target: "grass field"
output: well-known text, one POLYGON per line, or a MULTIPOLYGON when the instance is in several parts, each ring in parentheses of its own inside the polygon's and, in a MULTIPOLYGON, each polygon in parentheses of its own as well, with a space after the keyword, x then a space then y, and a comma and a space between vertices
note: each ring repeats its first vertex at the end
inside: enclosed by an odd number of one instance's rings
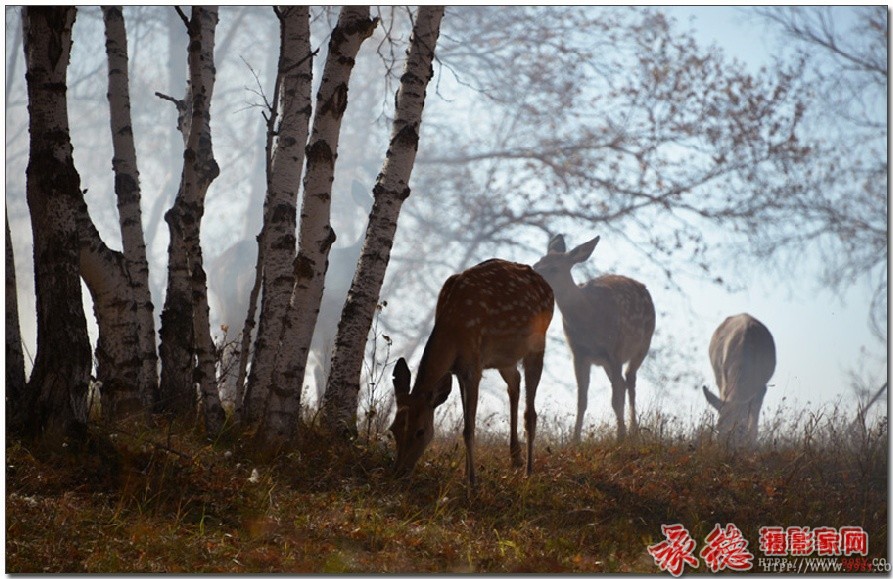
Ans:
POLYGON ((510 468, 507 439, 481 431, 477 450, 478 488, 469 494, 464 478, 464 446, 457 432, 439 433, 410 480, 396 480, 389 475, 393 445, 382 439, 334 445, 323 444, 313 432, 305 432, 296 450, 269 463, 258 463, 236 440, 209 442, 189 427, 129 425, 113 436, 103 452, 87 456, 6 442, 6 573, 182 572, 401 572, 612 572, 659 573, 648 547, 663 540, 661 524, 683 524, 700 550, 713 526, 734 524, 748 541, 755 572, 760 558, 759 529, 764 526, 863 527, 869 538, 867 561, 888 557, 888 436, 886 420, 868 428, 834 410, 767 419, 759 449, 754 452, 729 451, 711 440, 708 426, 682 427, 677 420, 656 415, 646 416, 638 439, 618 445, 609 430, 596 432, 576 447, 546 430, 538 435, 534 476, 510 468))

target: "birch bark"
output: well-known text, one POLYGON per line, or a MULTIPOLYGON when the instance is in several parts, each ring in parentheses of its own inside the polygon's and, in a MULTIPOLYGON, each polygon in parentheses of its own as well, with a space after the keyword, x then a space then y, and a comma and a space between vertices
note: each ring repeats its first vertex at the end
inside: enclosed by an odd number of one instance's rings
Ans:
POLYGON ((47 8, 27 7, 22 10, 29 117, 30 146, 26 190, 33 232, 37 330, 37 352, 23 410, 23 429, 52 441, 66 438, 83 439, 86 434, 88 385, 92 363, 85 316, 83 312, 78 257, 78 237, 75 204, 82 199, 79 176, 73 164, 66 100, 66 75, 72 43, 71 31, 76 15, 75 7, 47 8))
POLYGON ((283 326, 282 337, 262 423, 258 433, 259 439, 273 448, 293 438, 299 417, 300 398, 309 350, 322 296, 330 249, 335 240, 335 234, 330 224, 331 192, 342 118, 347 105, 348 86, 355 59, 361 45, 374 31, 378 21, 370 19, 368 6, 347 6, 342 9, 330 40, 328 53, 318 93, 312 131, 306 152, 307 166, 304 179, 304 193, 300 222, 300 243, 294 266, 295 285, 283 326))
POLYGON ((423 6, 418 11, 396 100, 396 112, 388 151, 373 192, 375 199, 367 228, 365 245, 342 314, 335 345, 331 371, 322 405, 322 423, 329 431, 355 435, 360 377, 366 343, 388 263, 402 203, 410 194, 409 182, 418 148, 419 132, 427 86, 433 75, 432 64, 441 21, 444 11, 443 7, 423 6))
POLYGON ((125 258, 122 253, 112 250, 103 242, 90 217, 85 201, 82 197, 76 204, 79 247, 79 261, 80 273, 92 297, 99 334, 95 355, 97 364, 96 375, 102 384, 101 397, 103 419, 109 421, 140 413, 144 407, 141 400, 139 383, 141 363, 141 356, 139 340, 139 325, 134 308, 134 296, 125 258))
POLYGON ((168 294, 162 315, 161 344, 162 371, 161 382, 166 408, 180 414, 193 411, 195 398, 194 382, 198 382, 205 419, 206 430, 210 433, 219 432, 225 418, 217 390, 214 347, 210 332, 206 276, 203 268, 200 241, 200 225, 204 210, 205 195, 211 183, 219 174, 219 168, 214 158, 210 127, 210 106, 215 77, 213 55, 215 30, 218 19, 217 8, 213 6, 194 7, 187 27, 189 34, 188 63, 190 86, 187 98, 191 103, 191 114, 188 123, 184 123, 186 144, 180 188, 173 206, 165 215, 170 231, 168 282, 168 294))
POLYGON ((135 306, 138 325, 138 340, 140 356, 140 366, 138 382, 143 405, 147 410, 153 406, 157 394, 158 380, 158 360, 155 333, 154 309, 149 286, 149 270, 142 221, 140 181, 131 121, 129 87, 127 37, 122 7, 102 7, 105 26, 107 59, 108 57, 110 119, 113 149, 112 165, 115 176, 115 189, 124 256, 135 306))
POLYGON ((259 257, 262 261, 262 294, 261 309, 250 374, 246 388, 243 416, 249 422, 256 422, 261 417, 268 394, 283 324, 294 284, 293 264, 296 250, 296 208, 312 109, 311 99, 312 67, 309 20, 310 15, 308 6, 290 6, 277 11, 280 20, 281 42, 273 110, 269 122, 270 151, 267 164, 268 188, 264 206, 264 222, 259 241, 259 257))

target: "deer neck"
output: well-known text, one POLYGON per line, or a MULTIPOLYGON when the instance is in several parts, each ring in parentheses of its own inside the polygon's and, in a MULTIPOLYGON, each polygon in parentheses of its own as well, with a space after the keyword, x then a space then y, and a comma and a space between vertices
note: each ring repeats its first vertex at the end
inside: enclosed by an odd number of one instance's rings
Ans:
POLYGON ((566 276, 561 276, 554 280, 550 280, 552 287, 556 303, 563 314, 569 313, 581 307, 586 301, 586 297, 583 291, 576 283, 569 271, 566 276))
POLYGON ((451 371, 457 355, 457 351, 454 340, 450 340, 436 326, 424 349, 415 382, 412 391, 413 396, 430 393, 435 389, 442 378, 451 371))

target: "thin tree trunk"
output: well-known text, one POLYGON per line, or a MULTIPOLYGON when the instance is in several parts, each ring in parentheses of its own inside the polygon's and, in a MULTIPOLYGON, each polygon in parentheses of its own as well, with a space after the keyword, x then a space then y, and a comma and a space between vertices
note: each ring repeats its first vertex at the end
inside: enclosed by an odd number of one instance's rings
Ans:
POLYGON ((396 112, 390 143, 382 169, 373 191, 375 199, 367 229, 364 249, 342 313, 333 356, 332 367, 322 405, 323 426, 332 431, 355 435, 360 377, 366 343, 389 259, 401 206, 410 193, 409 182, 417 151, 420 127, 427 85, 433 75, 432 63, 444 8, 425 6, 419 8, 396 101, 396 112))
POLYGON ((76 15, 75 7, 51 8, 26 7, 23 11, 24 44, 29 111, 29 128, 31 139, 26 188, 33 232, 37 329, 37 352, 24 410, 25 429, 35 434, 41 433, 50 442, 66 438, 83 439, 86 435, 88 386, 91 367, 91 351, 82 303, 79 259, 76 203, 82 200, 79 176, 73 164, 66 100, 66 75, 72 43, 71 31, 76 15))
POLYGON ((11 423, 17 411, 25 389, 25 380, 24 359, 20 329, 17 301, 17 289, 13 250, 7 212, 5 217, 6 233, 6 344, 6 409, 7 423, 11 423))
POLYGON ((213 155, 210 127, 210 107, 215 75, 213 59, 214 33, 218 19, 216 7, 194 7, 187 27, 190 38, 188 59, 190 90, 186 100, 191 101, 191 114, 184 128, 188 133, 181 184, 174 205, 165 216, 171 235, 169 254, 168 295, 162 315, 162 349, 162 393, 167 399, 167 408, 179 414, 193 412, 195 399, 194 380, 199 383, 207 431, 211 434, 219 432, 225 419, 217 388, 213 339, 210 333, 206 275, 203 268, 200 241, 200 225, 204 210, 204 198, 211 183, 220 173, 213 155))
POLYGON ((263 229, 259 237, 258 268, 262 274, 262 296, 260 320, 246 392, 243 414, 247 422, 255 422, 260 419, 269 390, 283 324, 294 283, 293 265, 296 249, 296 204, 308 135, 311 112, 312 59, 309 24, 309 8, 305 6, 284 7, 279 14, 281 29, 280 57, 272 110, 268 125, 268 157, 267 161, 268 191, 265 201, 263 229), (281 110, 281 119, 277 119, 277 110, 281 110))
POLYGON ((123 253, 126 260, 139 326, 139 346, 141 361, 138 384, 144 407, 148 409, 154 405, 158 384, 158 360, 155 333, 154 310, 149 285, 149 270, 142 222, 140 182, 131 121, 129 89, 127 39, 122 7, 102 7, 106 36, 106 48, 108 57, 110 118, 114 155, 112 163, 115 174, 115 189, 122 237, 123 253))
POLYGON ((237 373, 234 386, 234 413, 236 423, 243 422, 244 416, 243 407, 245 398, 248 363, 251 356, 252 334, 256 324, 257 314, 257 306, 264 278, 264 270, 263 265, 264 261, 263 232, 257 236, 258 250, 255 266, 255 280, 249 295, 248 306, 241 336, 237 373))
MULTIPOLYGON (((171 94, 187 86, 186 59, 189 35, 183 34, 183 23, 181 18, 173 7, 166 7, 167 14, 163 23, 166 46, 166 50, 159 55, 159 60, 164 59, 163 68, 167 84, 166 91, 171 94)), ((174 193, 169 192, 169 185, 178 180, 177 169, 182 166, 183 147, 178 146, 173 138, 176 132, 166 127, 164 141, 156 155, 164 157, 164 165, 167 169, 161 182, 160 192, 152 203, 149 209, 146 224, 146 237, 147 247, 152 248, 157 234, 161 228, 165 208, 170 205, 174 197, 174 193)), ((163 293, 164 287, 155 287, 155 296, 163 293)))
POLYGON ((99 334, 95 355, 97 364, 97 378, 102 383, 101 396, 103 418, 108 421, 140 413, 144 407, 140 396, 139 379, 142 360, 139 339, 139 325, 134 306, 134 296, 125 258, 121 252, 112 250, 103 242, 90 217, 84 200, 80 199, 77 208, 80 274, 87 286, 92 297, 99 334))
POLYGON ((329 251, 336 237, 330 225, 331 193, 342 117, 347 105, 349 80, 360 46, 374 31, 378 21, 370 19, 368 7, 347 6, 343 8, 330 40, 328 53, 318 94, 311 136, 307 148, 307 167, 304 180, 304 194, 301 212, 299 250, 294 262, 295 285, 284 323, 282 336, 262 425, 258 432, 259 439, 269 448, 276 448, 294 436, 299 416, 301 393, 309 350, 322 297, 329 251))

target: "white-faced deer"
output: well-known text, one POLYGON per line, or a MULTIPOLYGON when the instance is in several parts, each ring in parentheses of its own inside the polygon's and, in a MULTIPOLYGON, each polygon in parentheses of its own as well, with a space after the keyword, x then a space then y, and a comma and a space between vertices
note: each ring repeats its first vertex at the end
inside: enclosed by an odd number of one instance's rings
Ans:
POLYGON ((631 428, 634 432, 637 428, 635 404, 636 373, 648 352, 655 326, 655 310, 650 294, 644 285, 630 278, 618 275, 603 275, 578 286, 574 281, 571 272, 573 266, 589 258, 600 238, 595 238, 567 252, 563 235, 557 235, 549 241, 547 254, 534 265, 534 269, 544 277, 553 289, 559 309, 562 313, 565 336, 572 353, 578 390, 578 405, 573 437, 575 442, 579 442, 587 403, 591 364, 604 367, 612 386, 612 406, 616 416, 618 437, 622 439, 626 434, 624 415, 625 392, 629 396, 631 428), (621 371, 627 362, 625 379, 621 371))
POLYGON ((759 415, 769 379, 773 375, 776 363, 776 352, 773 338, 767 327, 747 313, 727 317, 715 330, 709 345, 709 355, 719 393, 719 398, 704 386, 703 391, 707 400, 719 413, 716 430, 723 439, 733 446, 752 446, 757 440, 759 415))
POLYGON ((510 403, 510 452, 513 465, 519 467, 524 464, 517 434, 517 416, 521 377, 517 365, 520 360, 524 369, 526 404, 524 417, 527 440, 527 474, 532 473, 533 451, 536 425, 535 396, 542 371, 546 332, 551 321, 554 307, 553 292, 545 280, 528 266, 496 259, 491 259, 448 278, 441 289, 436 307, 434 327, 424 349, 414 386, 410 392, 410 372, 404 358, 399 359, 393 374, 397 411, 391 429, 396 442, 397 454, 395 469, 398 474, 407 474, 412 470, 434 435, 434 409, 448 399, 452 386, 451 373, 458 377, 463 406, 466 453, 466 470, 469 488, 475 485, 474 451, 476 414, 480 381, 484 368, 497 368, 507 384, 510 403))

